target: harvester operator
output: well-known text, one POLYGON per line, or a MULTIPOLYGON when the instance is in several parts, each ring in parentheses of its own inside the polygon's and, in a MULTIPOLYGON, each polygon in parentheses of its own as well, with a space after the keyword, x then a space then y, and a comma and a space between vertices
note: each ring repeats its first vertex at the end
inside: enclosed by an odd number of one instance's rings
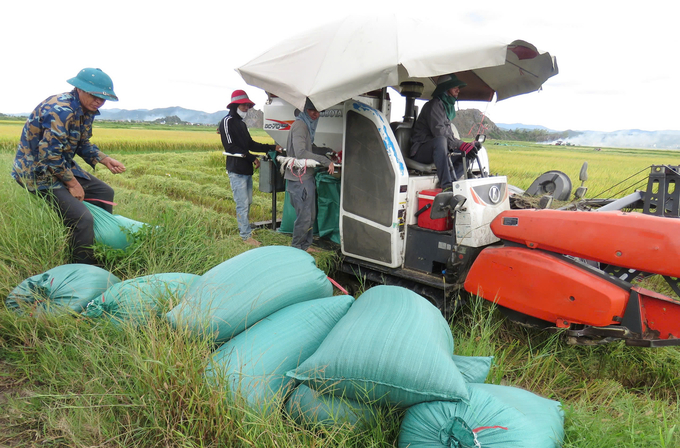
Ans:
MULTIPOLYGON (((285 172, 286 189, 293 207, 296 213, 291 246, 313 253, 315 250, 310 247, 313 241, 313 226, 316 214, 316 185, 314 168, 309 169, 305 166, 293 166, 285 172)), ((336 171, 332 160, 325 156, 314 152, 314 149, 320 150, 313 143, 320 113, 309 99, 307 99, 303 111, 299 113, 291 127, 287 142, 287 156, 300 160, 312 160, 327 168, 327 173, 332 174, 336 171)))
POLYGON ((444 192, 450 190, 453 181, 462 177, 464 173, 464 169, 461 156, 454 155, 453 167, 449 162, 450 153, 463 153, 467 156, 474 157, 482 146, 480 142, 469 143, 455 138, 451 127, 451 123, 455 116, 455 103, 460 92, 466 85, 453 74, 440 76, 430 101, 425 104, 415 123, 411 140, 410 157, 415 161, 426 164, 434 163, 441 188, 444 192))
POLYGON ((30 115, 23 129, 13 167, 12 176, 22 186, 32 193, 45 200, 57 211, 63 222, 71 231, 72 263, 98 264, 91 247, 94 242, 94 220, 92 214, 83 203, 83 199, 94 200, 93 204, 111 213, 113 205, 114 191, 109 185, 83 170, 73 158, 77 155, 94 168, 99 162, 115 174, 123 173, 126 168, 122 163, 104 154, 97 146, 90 142, 93 121, 106 100, 118 101, 111 78, 99 68, 85 68, 67 82, 76 88, 68 92, 51 96, 38 105, 30 115))
POLYGON ((266 152, 273 150, 280 151, 281 147, 276 145, 258 143, 253 140, 244 121, 248 112, 255 104, 249 98, 246 92, 242 90, 236 90, 232 92, 231 101, 227 106, 229 114, 223 118, 218 127, 225 153, 228 154, 226 160, 226 168, 236 206, 236 211, 239 234, 243 241, 253 246, 260 246, 260 242, 252 238, 252 231, 249 220, 249 213, 253 195, 253 187, 252 178, 254 170, 253 165, 258 169, 260 165, 259 159, 249 151, 266 152))

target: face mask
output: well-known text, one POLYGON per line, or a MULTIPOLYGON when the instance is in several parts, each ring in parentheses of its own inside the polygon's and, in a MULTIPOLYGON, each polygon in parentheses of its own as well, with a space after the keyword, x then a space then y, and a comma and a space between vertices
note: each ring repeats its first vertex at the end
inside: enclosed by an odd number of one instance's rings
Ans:
POLYGON ((239 109, 237 109, 237 112, 240 117, 244 119, 245 119, 247 115, 247 110, 246 112, 242 111, 239 109))

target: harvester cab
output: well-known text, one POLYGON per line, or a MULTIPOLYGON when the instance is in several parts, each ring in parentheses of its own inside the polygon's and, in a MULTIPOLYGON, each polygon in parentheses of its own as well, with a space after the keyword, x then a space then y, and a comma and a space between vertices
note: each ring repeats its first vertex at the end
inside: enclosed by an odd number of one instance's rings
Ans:
MULTIPOLYGON (((441 194, 434 166, 416 162, 408 157, 412 127, 417 117, 412 86, 407 86, 402 92, 406 99, 404 120, 390 123, 391 104, 383 92, 355 98, 323 111, 316 131, 315 144, 342 152, 342 163, 339 167, 340 191, 338 209, 338 226, 344 271, 377 282, 394 284, 414 288, 443 310, 455 292, 461 288, 469 262, 482 248, 500 241, 489 228, 490 223, 500 212, 510 209, 507 179, 503 176, 489 176, 488 159, 485 148, 480 149, 478 158, 463 161, 466 168, 464 177, 455 181, 450 193, 441 194)), ((264 128, 279 144, 285 147, 289 127, 295 117, 293 107, 279 98, 271 96, 264 109, 264 128)))

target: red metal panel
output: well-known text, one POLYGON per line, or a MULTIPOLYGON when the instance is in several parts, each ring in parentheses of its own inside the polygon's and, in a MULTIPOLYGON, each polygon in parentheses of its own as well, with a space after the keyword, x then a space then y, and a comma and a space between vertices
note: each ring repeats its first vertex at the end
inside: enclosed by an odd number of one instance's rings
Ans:
POLYGON ((640 312, 643 324, 644 334, 645 338, 672 339, 680 337, 680 302, 674 300, 661 294, 638 287, 631 288, 638 292, 640 301, 640 312))
POLYGON ((623 317, 629 295, 627 291, 590 272, 580 268, 562 259, 543 252, 517 247, 490 247, 483 250, 472 265, 465 282, 464 286, 467 291, 516 311, 548 321, 562 327, 575 323, 596 326, 605 326, 619 323, 613 317, 623 317))
POLYGON ((509 210, 501 213, 491 224, 491 229, 497 237, 522 244, 534 249, 542 249, 623 267, 680 278, 680 219, 668 218, 637 213, 611 212, 584 212, 549 210, 509 210))

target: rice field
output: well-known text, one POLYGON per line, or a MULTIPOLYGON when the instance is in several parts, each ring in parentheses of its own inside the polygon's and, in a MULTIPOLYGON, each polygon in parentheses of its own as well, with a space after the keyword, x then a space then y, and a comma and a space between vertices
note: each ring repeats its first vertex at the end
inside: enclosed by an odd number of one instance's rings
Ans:
MULTIPOLYGON (((121 128, 119 123, 105 123, 101 126, 95 122, 92 141, 107 153, 116 154, 155 151, 208 151, 221 149, 221 141, 215 127, 205 126, 170 126, 134 124, 121 128)), ((23 123, 18 121, 0 120, 0 142, 10 142, 19 139, 23 123)), ((267 135, 261 130, 254 133, 254 139, 261 141, 269 140, 267 135)))
MULTIPOLYGON (((634 181, 647 177, 647 167, 654 164, 678 164, 676 152, 668 150, 651 150, 608 148, 604 147, 597 151, 593 147, 558 146, 535 143, 487 140, 486 147, 489 155, 492 174, 507 175, 509 183, 525 190, 537 176, 549 170, 560 170, 569 176, 575 189, 580 183, 578 178, 582 163, 588 162, 588 197, 602 197, 601 192, 618 198, 636 189, 646 187, 634 181), (611 190, 609 189, 623 181, 621 185, 611 190), (634 180, 624 181, 634 175, 634 180)), ((171 160, 158 154, 184 152, 206 153, 215 152, 205 157, 191 156, 214 168, 224 163, 220 138, 215 128, 208 126, 181 126, 177 127, 153 125, 134 124, 121 128, 119 123, 95 124, 92 140, 105 152, 117 157, 129 166, 134 166, 137 174, 145 168, 152 175, 165 175, 172 178, 174 171, 180 179, 190 172, 195 176, 201 167, 186 167, 186 159, 171 160), (130 155, 157 153, 147 159, 130 155), (186 169, 175 171, 182 163, 186 169)), ((0 121, 0 152, 13 152, 23 125, 20 121, 0 121)), ((257 142, 274 143, 262 129, 252 129, 251 134, 257 142)))
MULTIPOLYGON (((80 320, 18 316, 0 307, 0 446, 213 447, 395 447, 399 415, 385 415, 372 428, 305 429, 280 416, 265 418, 239 406, 228 406, 219 394, 204 386, 202 361, 212 349, 155 321, 142 331, 119 332, 106 325, 91 325, 80 320)), ((565 448, 658 447, 680 447, 679 348, 642 349, 617 343, 600 346, 570 346, 557 335, 526 328, 507 321, 487 301, 471 302, 450 320, 457 355, 496 357, 487 382, 521 387, 562 403, 565 411, 565 448)), ((96 175, 112 185, 116 192, 115 213, 155 225, 163 231, 151 233, 127 252, 97 248, 106 268, 123 280, 156 273, 183 272, 200 275, 218 263, 249 249, 238 237, 234 207, 218 134, 212 128, 182 129, 121 128, 102 124, 95 125, 93 142, 127 166, 127 172, 116 176, 97 168, 96 175)), ((0 121, 0 206, 0 297, 5 297, 21 280, 66 262, 66 233, 53 212, 19 189, 9 175, 22 123, 0 121)), ((607 148, 567 147, 487 140, 492 172, 507 175, 510 183, 525 190, 540 173, 557 169, 567 174, 576 187, 582 162, 589 163, 588 197, 601 197, 611 186, 639 172, 645 180, 650 164, 678 164, 676 152, 607 148)), ((271 196, 257 191, 259 173, 255 174, 251 221, 271 219, 271 196)), ((290 245, 290 236, 259 229, 255 236, 266 245, 290 245)), ((331 276, 338 256, 327 250, 314 255, 318 266, 331 276)), ((625 183, 604 194, 615 197, 644 186, 625 183)), ((253 137, 263 142, 272 142, 262 130, 252 130, 253 137)), ((276 198, 279 217, 283 206, 283 193, 276 198)))

